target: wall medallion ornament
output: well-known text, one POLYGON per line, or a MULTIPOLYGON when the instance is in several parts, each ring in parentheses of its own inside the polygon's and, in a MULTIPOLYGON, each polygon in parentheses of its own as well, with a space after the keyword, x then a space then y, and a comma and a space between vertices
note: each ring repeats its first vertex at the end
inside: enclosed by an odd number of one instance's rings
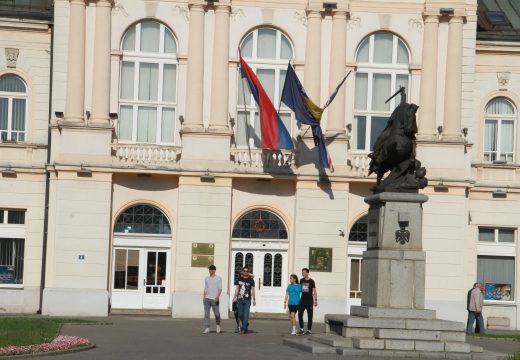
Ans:
POLYGON ((189 21, 189 10, 187 6, 181 5, 175 5, 173 9, 173 13, 177 15, 181 13, 184 17, 186 21, 189 21))
POLYGON ((5 48, 6 64, 8 68, 16 68, 18 56, 19 56, 19 49, 15 48, 5 48))
POLYGON ((510 76, 510 72, 497 72, 497 77, 499 88, 500 89, 507 89, 507 88, 509 84, 510 76))
POLYGON ((405 228, 407 227, 401 224, 400 225, 400 229, 396 231, 395 235, 396 237, 396 242, 400 243, 402 245, 409 242, 410 238, 410 231, 405 228))
POLYGON ((295 21, 295 22, 299 22, 303 25, 306 26, 307 24, 307 17, 305 13, 306 12, 297 11, 295 12, 294 13, 293 17, 295 21))
POLYGON ((408 22, 409 26, 411 30, 416 30, 420 32, 421 31, 423 27, 423 23, 421 19, 419 18, 410 18, 408 22))
POLYGON ((361 18, 356 16, 350 16, 347 21, 347 25, 349 29, 353 29, 355 27, 359 27, 361 23, 361 18))

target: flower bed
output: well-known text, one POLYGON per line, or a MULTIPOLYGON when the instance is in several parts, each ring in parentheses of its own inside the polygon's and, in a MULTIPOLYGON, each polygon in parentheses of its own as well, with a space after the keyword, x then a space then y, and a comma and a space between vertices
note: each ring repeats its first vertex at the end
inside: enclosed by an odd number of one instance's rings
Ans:
POLYGON ((50 352, 63 351, 79 347, 90 345, 88 339, 82 337, 72 336, 66 336, 60 335, 50 342, 41 344, 28 345, 22 346, 6 346, 0 348, 0 356, 11 355, 29 354, 36 353, 50 352))

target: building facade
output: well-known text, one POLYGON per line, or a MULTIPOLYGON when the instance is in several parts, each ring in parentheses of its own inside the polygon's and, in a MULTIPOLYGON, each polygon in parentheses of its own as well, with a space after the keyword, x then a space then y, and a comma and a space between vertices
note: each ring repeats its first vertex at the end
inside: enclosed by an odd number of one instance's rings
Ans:
POLYGON ((439 0, 353 1, 324 2, 311 0, 212 1, 55 0, 51 19, 5 15, 0 18, 0 44, 7 56, 0 56, 0 120, 1 148, 0 261, 0 307, 6 312, 104 316, 116 309, 168 309, 174 317, 200 317, 203 279, 211 262, 223 279, 223 304, 229 304, 239 266, 252 265, 258 289, 256 312, 281 313, 288 275, 308 266, 319 290, 318 320, 326 313, 348 313, 350 306, 361 302, 361 255, 366 247, 368 206, 362 201, 376 180, 367 174, 369 153, 397 101, 384 102, 401 86, 406 86, 408 101, 419 104, 417 157, 428 170, 429 186, 422 191, 430 197, 424 205, 423 241, 426 254, 426 302, 441 318, 465 320, 466 293, 475 281, 486 283, 485 317, 508 317, 512 329, 520 328, 519 302, 516 298, 520 186, 516 129, 520 99, 520 69, 517 20, 494 1, 459 0, 447 3, 439 0), (309 129, 296 123, 293 114, 279 102, 288 61, 293 64, 310 98, 322 105, 345 74, 353 71, 321 122, 335 169, 334 174, 317 167, 317 153, 309 129), (258 109, 249 91, 243 87, 238 70, 239 49, 262 83, 294 140, 295 151, 260 149, 258 109))

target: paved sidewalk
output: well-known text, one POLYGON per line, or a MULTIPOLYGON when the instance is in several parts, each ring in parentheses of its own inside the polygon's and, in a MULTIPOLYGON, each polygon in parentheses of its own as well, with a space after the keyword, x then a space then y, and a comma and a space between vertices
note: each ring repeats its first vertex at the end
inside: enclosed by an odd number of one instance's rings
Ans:
MULTIPOLYGON (((249 334, 241 335, 234 333, 234 320, 223 320, 222 327, 223 331, 220 335, 214 332, 214 322, 212 318, 212 334, 202 335, 202 319, 185 320, 166 317, 120 316, 111 316, 100 321, 113 323, 109 325, 65 325, 61 334, 83 336, 98 345, 95 349, 81 352, 56 356, 48 356, 43 359, 72 360, 93 359, 97 360, 114 359, 136 360, 147 359, 227 359, 239 358, 249 360, 266 359, 297 360, 346 359, 338 355, 314 355, 282 345, 282 337, 289 336, 290 326, 289 320, 252 320, 249 334)), ((469 342, 493 351, 513 354, 520 344, 512 341, 469 338, 469 342)), ((315 324, 313 330, 318 333, 324 331, 324 324, 315 324)))

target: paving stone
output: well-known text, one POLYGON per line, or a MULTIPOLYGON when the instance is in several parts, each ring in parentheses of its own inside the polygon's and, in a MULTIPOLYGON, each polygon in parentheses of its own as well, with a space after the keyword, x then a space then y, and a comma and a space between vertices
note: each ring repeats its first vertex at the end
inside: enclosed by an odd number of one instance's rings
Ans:
POLYGON ((352 339, 354 348, 363 349, 384 349, 385 342, 384 340, 365 338, 354 338, 352 339))
POLYGON ((436 352, 444 352, 445 348, 444 343, 436 341, 415 341, 415 348, 417 351, 436 352))
POLYGON ((313 334, 308 337, 308 339, 312 340, 312 341, 335 347, 352 347, 352 339, 341 336, 334 334, 313 334))
POLYGON ((449 342, 465 342, 466 340, 466 333, 464 332, 443 331, 442 331, 441 330, 441 334, 440 341, 449 342))
POLYGON ((379 339, 393 339, 416 340, 440 340, 440 331, 416 330, 389 329, 376 329, 375 333, 375 337, 379 339))
POLYGON ((380 318, 368 318, 356 316, 351 316, 346 319, 344 326, 350 327, 373 328, 381 328, 400 329, 404 329, 406 325, 405 319, 380 318))
POLYGON ((466 327, 465 323, 452 321, 442 320, 426 320, 406 319, 406 328, 409 329, 439 330, 448 331, 465 331, 466 327))
POLYGON ((483 348, 479 346, 470 344, 470 348, 472 353, 481 353, 483 352, 483 348))
POLYGON ((415 350, 415 345, 414 341, 408 340, 385 340, 385 349, 388 350, 415 350))
POLYGON ((465 353, 469 353, 471 352, 471 348, 470 344, 462 342, 446 342, 445 345, 445 351, 448 352, 465 353))
POLYGON ((350 338, 354 337, 365 338, 374 338, 374 334, 375 334, 374 328, 354 328, 344 327, 343 330, 343 336, 346 337, 350 338))
POLYGON ((351 315, 373 318, 386 318, 409 319, 435 319, 436 315, 435 310, 423 309, 424 310, 416 309, 402 309, 380 308, 364 306, 351 306, 351 315))
POLYGON ((338 347, 340 348, 336 348, 336 350, 337 354, 347 356, 367 356, 369 352, 367 351, 369 350, 361 349, 348 348, 344 348, 338 347))
POLYGON ((412 351, 404 351, 382 350, 369 350, 369 356, 371 357, 392 358, 419 358, 420 354, 418 352, 412 351))
POLYGON ((335 354, 337 350, 333 347, 310 341, 305 338, 283 338, 283 344, 297 349, 315 354, 335 354))
POLYGON ((444 352, 420 352, 420 358, 435 359, 445 359, 446 356, 444 352))
POLYGON ((451 353, 447 352, 446 355, 446 359, 459 360, 463 360, 472 359, 472 355, 469 353, 451 353))

